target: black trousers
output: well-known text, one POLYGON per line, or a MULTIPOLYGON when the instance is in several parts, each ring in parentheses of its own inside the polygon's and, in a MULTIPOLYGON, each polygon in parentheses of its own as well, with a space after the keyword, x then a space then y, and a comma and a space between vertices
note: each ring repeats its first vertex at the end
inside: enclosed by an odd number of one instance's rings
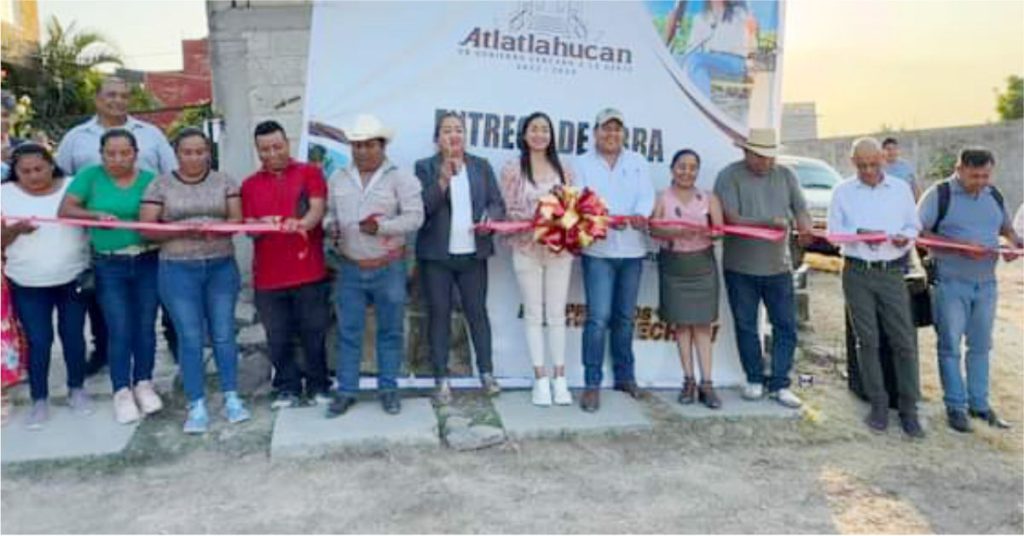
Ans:
POLYGON ((487 282, 487 259, 476 259, 473 255, 453 255, 447 261, 419 260, 422 275, 429 323, 428 338, 431 359, 436 377, 445 377, 449 375, 448 365, 450 345, 453 287, 458 287, 463 312, 468 322, 478 370, 480 374, 493 373, 491 329, 486 308, 487 282))
POLYGON ((326 280, 284 289, 255 291, 254 298, 256 308, 267 335, 270 357, 275 370, 272 387, 277 391, 299 396, 303 394, 303 377, 305 381, 305 392, 310 395, 327 390, 330 386, 327 373, 326 358, 326 335, 330 323, 329 284, 326 280), (300 367, 294 351, 293 338, 298 335, 305 359, 305 367, 300 367))

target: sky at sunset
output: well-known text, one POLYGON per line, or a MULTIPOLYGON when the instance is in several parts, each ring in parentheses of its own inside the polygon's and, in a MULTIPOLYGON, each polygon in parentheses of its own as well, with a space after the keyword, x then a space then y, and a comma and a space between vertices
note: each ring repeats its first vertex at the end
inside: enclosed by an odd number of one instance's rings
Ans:
POLYGON ((994 88, 1005 88, 1005 78, 1011 74, 1024 75, 1024 0, 875 0, 793 0, 787 5, 783 87, 783 101, 816 101, 819 115, 819 131, 822 136, 871 132, 885 123, 895 128, 914 129, 983 122, 996 119, 994 88))
MULTIPOLYGON (((995 120, 995 88, 1003 89, 1008 74, 1024 74, 1024 0, 790 0, 786 7, 783 77, 783 101, 816 101, 819 118, 819 134, 825 136, 876 131, 882 125, 910 129, 981 123, 995 120)), ((204 2, 198 0, 142 1, 39 0, 41 23, 54 14, 64 22, 77 21, 78 26, 100 31, 118 44, 129 68, 151 70, 173 70, 181 67, 180 39, 205 37, 207 30, 204 2)))

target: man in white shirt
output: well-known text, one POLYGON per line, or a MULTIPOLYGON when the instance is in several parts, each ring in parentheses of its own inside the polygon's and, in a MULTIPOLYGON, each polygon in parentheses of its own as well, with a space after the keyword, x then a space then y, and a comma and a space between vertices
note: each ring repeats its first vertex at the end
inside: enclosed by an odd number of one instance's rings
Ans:
POLYGON ((581 156, 576 165, 577 186, 595 191, 607 204, 611 214, 637 217, 634 223, 609 230, 607 238, 596 242, 583 251, 582 265, 587 308, 587 317, 582 336, 582 359, 585 371, 585 388, 580 404, 583 411, 592 412, 599 410, 599 390, 602 380, 606 341, 610 339, 610 352, 612 356, 615 389, 623 391, 636 398, 641 395, 634 377, 633 333, 635 312, 642 269, 642 262, 648 251, 648 240, 644 223, 654 210, 655 191, 650 181, 647 162, 642 156, 624 147, 624 118, 619 110, 608 108, 598 113, 595 123, 595 148, 581 156))
POLYGON ((889 396, 885 386, 879 352, 881 332, 884 331, 890 343, 897 382, 901 427, 912 439, 925 437, 918 420, 916 404, 919 396, 917 348, 909 294, 904 281, 912 239, 917 237, 920 226, 912 191, 905 181, 884 173, 882 146, 873 138, 859 138, 852 144, 851 159, 857 173, 834 188, 828 218, 829 234, 849 234, 882 233, 887 239, 879 242, 852 242, 841 245, 841 251, 845 261, 842 276, 844 296, 855 334, 857 346, 857 361, 865 391, 871 404, 871 411, 864 421, 873 430, 883 432, 888 426, 889 396))

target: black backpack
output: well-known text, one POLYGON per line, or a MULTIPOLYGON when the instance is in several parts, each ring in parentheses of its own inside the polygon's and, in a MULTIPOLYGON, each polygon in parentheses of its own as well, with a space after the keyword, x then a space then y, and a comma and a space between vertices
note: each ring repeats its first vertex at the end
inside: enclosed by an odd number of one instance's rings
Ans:
MULTIPOLYGON (((937 183, 938 206, 937 218, 929 230, 933 233, 937 233, 940 224, 948 213, 951 201, 951 181, 956 179, 949 178, 937 183)), ((929 251, 928 254, 922 257, 922 263, 925 270, 928 283, 934 285, 937 281, 937 270, 934 256, 929 251)), ((996 201, 1002 213, 1006 214, 1003 195, 994 185, 989 185, 989 190, 992 196, 996 201)))
MULTIPOLYGON (((930 230, 933 233, 937 233, 939 225, 947 215, 951 201, 951 181, 955 179, 946 179, 938 183, 937 187, 938 201, 938 210, 937 217, 930 230)), ((989 185, 989 190, 1003 214, 1006 214, 1003 194, 993 185, 989 185)))

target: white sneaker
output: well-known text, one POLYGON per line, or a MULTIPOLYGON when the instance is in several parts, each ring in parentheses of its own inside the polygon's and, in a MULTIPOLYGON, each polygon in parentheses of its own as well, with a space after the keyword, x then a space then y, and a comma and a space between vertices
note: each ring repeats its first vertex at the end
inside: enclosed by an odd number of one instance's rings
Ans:
POLYGON ((764 395, 764 385, 757 383, 747 383, 743 390, 742 397, 747 400, 756 400, 761 399, 764 395))
POLYGON ((314 406, 327 406, 333 401, 333 397, 331 395, 329 391, 323 391, 321 392, 316 392, 313 396, 309 398, 309 403, 314 406))
POLYGON ((147 415, 160 411, 163 407, 162 401, 155 390, 152 381, 139 381, 134 388, 134 394, 138 409, 147 415))
POLYGON ((139 420, 139 411, 137 406, 131 389, 126 387, 117 391, 114 395, 113 402, 115 417, 116 421, 121 424, 127 424, 139 420))
POLYGON ((26 428, 30 430, 39 430, 43 428, 45 422, 49 420, 49 415, 48 404, 46 400, 35 400, 27 417, 25 423, 26 428))
POLYGON ((802 407, 802 400, 788 388, 783 388, 769 394, 769 397, 777 401, 781 405, 785 407, 794 409, 802 407))
POLYGON ((532 404, 539 406, 550 406, 552 402, 551 383, 549 378, 547 376, 539 378, 536 377, 532 391, 532 404))
POLYGON ((570 405, 573 403, 571 394, 568 387, 566 378, 563 376, 555 378, 553 382, 553 400, 556 405, 570 405))
POLYGON ((83 388, 78 388, 74 389, 71 389, 68 398, 68 405, 72 410, 81 415, 91 415, 94 411, 89 397, 83 388))

